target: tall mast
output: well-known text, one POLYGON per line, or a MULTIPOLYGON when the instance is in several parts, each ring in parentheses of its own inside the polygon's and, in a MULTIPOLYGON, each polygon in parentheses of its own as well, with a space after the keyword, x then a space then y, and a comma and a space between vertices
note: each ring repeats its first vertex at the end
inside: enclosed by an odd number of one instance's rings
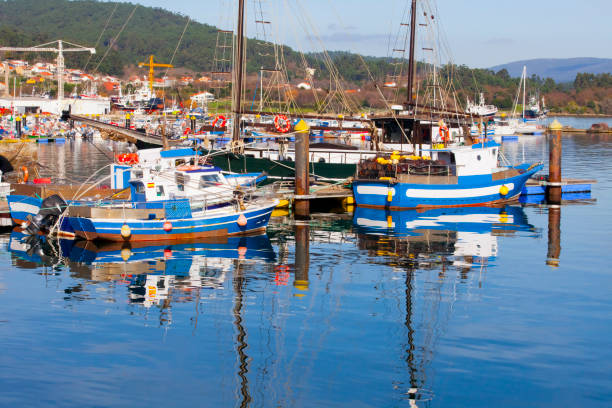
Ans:
POLYGON ((239 140, 240 136, 240 120, 242 108, 242 100, 241 96, 242 90, 244 63, 244 9, 245 7, 244 0, 239 0, 238 5, 237 40, 236 38, 236 52, 234 64, 235 77, 233 121, 232 140, 235 142, 239 140))
POLYGON ((408 106, 412 105, 413 97, 414 72, 415 70, 414 64, 415 58, 415 48, 416 26, 416 0, 412 0, 411 12, 410 37, 409 64, 408 70, 407 101, 408 106))
POLYGON ((522 113, 522 118, 524 122, 525 120, 525 113, 526 93, 526 66, 524 66, 522 75, 523 81, 523 94, 522 113))

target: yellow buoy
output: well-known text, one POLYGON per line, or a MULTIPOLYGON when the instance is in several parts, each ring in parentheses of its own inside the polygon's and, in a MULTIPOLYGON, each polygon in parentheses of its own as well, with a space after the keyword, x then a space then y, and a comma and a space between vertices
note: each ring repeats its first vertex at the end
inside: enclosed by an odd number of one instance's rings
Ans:
POLYGON ((310 128, 306 122, 302 119, 295 125, 294 130, 297 132, 302 133, 306 133, 308 132, 310 128))
POLYGON ((346 197, 346 204, 349 205, 353 205, 355 203, 354 198, 353 196, 348 196, 350 197, 346 197))
POLYGON ((388 228, 392 228, 393 227, 393 223, 392 218, 389 214, 387 217, 387 226, 388 228))
POLYGON ((557 120, 555 119, 552 123, 549 128, 552 130, 562 130, 563 128, 562 124, 557 120))
POLYGON ((509 188, 507 186, 503 185, 502 184, 499 191, 502 196, 506 196, 509 192, 509 188))
POLYGON ((128 239, 131 235, 131 228, 126 224, 124 224, 121 228, 120 233, 123 238, 128 239))
POLYGON ((284 199, 280 199, 278 204, 275 208, 279 209, 283 208, 287 208, 290 204, 289 200, 284 199))
POLYGON ((390 202, 392 201, 393 195, 393 190, 389 190, 387 196, 387 201, 390 202))

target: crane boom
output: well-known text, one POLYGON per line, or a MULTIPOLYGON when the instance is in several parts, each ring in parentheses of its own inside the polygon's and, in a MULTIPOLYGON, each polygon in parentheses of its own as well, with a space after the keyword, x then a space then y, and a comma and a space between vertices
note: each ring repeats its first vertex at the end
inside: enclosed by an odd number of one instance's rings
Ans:
POLYGON ((148 67, 149 69, 149 87, 151 91, 153 91, 154 75, 154 69, 157 68, 173 68, 174 66, 170 64, 166 64, 156 63, 154 61, 154 55, 150 55, 149 60, 149 62, 142 62, 138 63, 139 68, 140 67, 148 67))
POLYGON ((39 46, 29 47, 0 47, 0 51, 5 52, 52 52, 57 53, 57 63, 58 101, 62 100, 64 96, 64 59, 63 52, 89 52, 94 55, 96 52, 95 48, 82 47, 77 44, 68 43, 76 48, 64 48, 63 45, 64 41, 60 40, 56 41, 39 46), (49 45, 54 43, 58 43, 58 48, 45 47, 49 45))

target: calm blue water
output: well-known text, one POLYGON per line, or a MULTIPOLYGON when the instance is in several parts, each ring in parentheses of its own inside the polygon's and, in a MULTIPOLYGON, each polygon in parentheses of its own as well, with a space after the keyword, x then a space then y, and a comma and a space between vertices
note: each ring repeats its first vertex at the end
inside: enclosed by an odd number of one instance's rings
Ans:
MULTIPOLYGON (((609 407, 612 403, 612 275, 609 234, 612 229, 612 138, 608 136, 567 135, 563 140, 565 176, 599 179, 591 198, 560 208, 560 236, 549 236, 549 218, 555 231, 554 213, 539 205, 392 214, 359 210, 354 214, 319 214, 309 223, 295 226, 285 217, 274 218, 267 236, 218 242, 139 248, 61 243, 30 244, 16 234, 2 235, 0 292, 0 406, 297 406, 542 407, 609 407), (559 267, 547 266, 547 258, 555 257, 556 243, 560 245, 559 267), (388 221, 395 227, 389 236, 388 221)), ((47 146, 40 156, 43 163, 61 154, 74 163, 65 170, 69 177, 84 177, 85 162, 103 166, 102 152, 70 142, 64 147, 47 146)), ((503 146, 507 158, 547 159, 547 140, 543 137, 531 137, 503 146)))
POLYGON ((552 116, 548 116, 546 120, 548 124, 552 123, 554 120, 558 120, 562 125, 566 126, 570 126, 576 129, 589 129, 593 124, 598 123, 606 123, 610 127, 612 127, 612 117, 598 117, 594 118, 565 116, 561 117, 552 116))

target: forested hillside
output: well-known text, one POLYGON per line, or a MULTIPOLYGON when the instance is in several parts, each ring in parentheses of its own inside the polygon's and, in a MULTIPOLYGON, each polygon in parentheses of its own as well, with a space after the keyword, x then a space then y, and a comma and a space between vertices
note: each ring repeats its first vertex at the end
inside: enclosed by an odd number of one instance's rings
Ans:
MULTIPOLYGON (((0 44, 4 46, 30 46, 60 39, 91 47, 97 43, 97 53, 87 65, 87 70, 123 76, 126 69, 153 53, 158 61, 167 62, 172 56, 187 22, 187 17, 161 9, 134 5, 129 3, 102 2, 91 0, 0 0, 0 44)), ((558 111, 601 113, 612 114, 612 87, 609 74, 578 74, 573 82, 559 84, 550 78, 531 77, 528 85, 529 91, 546 97, 548 106, 558 111)), ((446 66, 440 72, 451 77, 463 103, 466 97, 475 98, 479 92, 484 91, 488 102, 494 103, 503 109, 510 109, 518 84, 518 78, 511 76, 507 70, 471 69, 465 66, 446 66)), ((364 107, 381 107, 382 103, 371 80, 372 76, 380 86, 394 70, 394 62, 386 58, 363 57, 347 52, 328 52, 337 69, 346 82, 345 89, 361 89, 357 102, 364 107)), ((213 71, 218 28, 193 21, 188 26, 174 60, 174 65, 198 73, 213 71)), ((247 49, 247 71, 254 75, 261 67, 273 67, 273 60, 258 50, 258 41, 250 40, 247 49)), ((283 47, 284 59, 290 81, 297 82, 305 76, 304 64, 300 54, 288 47, 283 47)), ((321 54, 306 54, 304 58, 308 66, 317 69, 316 76, 323 85, 329 76, 321 54)), ((84 68, 89 56, 84 53, 66 54, 67 67, 84 68)), ((41 55, 13 54, 10 58, 41 59, 41 55)), ((44 56, 48 60, 54 59, 54 54, 44 56)), ((405 80, 397 85, 405 87, 405 80)))

